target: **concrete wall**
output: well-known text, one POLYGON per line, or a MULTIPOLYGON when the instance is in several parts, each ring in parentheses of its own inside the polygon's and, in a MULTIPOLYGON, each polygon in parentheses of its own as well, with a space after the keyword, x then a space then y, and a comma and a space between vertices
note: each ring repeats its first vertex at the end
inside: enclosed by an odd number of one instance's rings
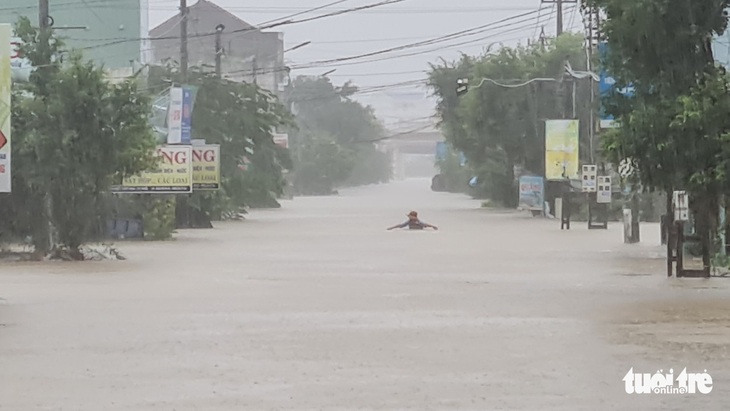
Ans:
MULTIPOLYGON (((81 49, 86 57, 112 68, 129 67, 132 61, 146 63, 143 50, 150 47, 140 38, 147 37, 148 0, 116 0, 107 2, 88 2, 88 6, 80 2, 62 1, 50 3, 50 14, 53 18, 57 35, 64 38, 69 49, 81 49), (86 29, 63 30, 64 27, 86 27, 86 29)), ((27 16, 34 25, 38 25, 38 0, 2 0, 0 8, 0 23, 15 23, 20 16, 27 16)))

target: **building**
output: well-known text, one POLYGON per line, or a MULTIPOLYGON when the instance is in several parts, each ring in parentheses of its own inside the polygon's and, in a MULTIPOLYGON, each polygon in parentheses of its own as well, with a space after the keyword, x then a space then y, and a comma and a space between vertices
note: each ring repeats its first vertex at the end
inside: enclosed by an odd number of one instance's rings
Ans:
MULTIPOLYGON (((188 57, 189 65, 213 70, 216 56, 215 43, 215 35, 216 27, 221 24, 225 26, 222 36, 223 55, 221 64, 223 76, 235 81, 248 82, 257 82, 261 87, 275 92, 279 90, 287 76, 283 58, 284 51, 283 32, 263 32, 208 0, 199 0, 197 3, 188 7, 188 57)), ((151 30, 153 57, 154 62, 159 63, 170 61, 179 62, 181 45, 180 34, 181 15, 178 14, 151 30)))
MULTIPOLYGON (((50 1, 50 14, 56 34, 64 40, 69 49, 80 49, 86 57, 110 69, 126 69, 148 63, 150 55, 148 12, 148 0, 119 0, 109 1, 66 0, 62 1, 50 1)), ((3 0, 0 9, 0 23, 15 23, 20 16, 27 16, 33 24, 38 24, 38 0, 3 0)))

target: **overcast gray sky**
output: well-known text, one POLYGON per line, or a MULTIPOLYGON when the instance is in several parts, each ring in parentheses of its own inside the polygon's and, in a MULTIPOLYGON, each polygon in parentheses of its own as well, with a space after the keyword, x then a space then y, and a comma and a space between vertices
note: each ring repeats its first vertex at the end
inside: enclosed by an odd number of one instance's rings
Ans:
MULTIPOLYGON (((389 59, 363 63, 359 59, 351 62, 294 71, 292 75, 303 74, 320 74, 336 68, 336 72, 330 76, 335 84, 350 80, 363 87, 387 85, 424 78, 429 62, 437 62, 440 57, 449 60, 457 59, 460 52, 478 54, 491 43, 499 42, 511 45, 539 36, 539 28, 544 24, 547 35, 555 33, 555 12, 551 5, 542 5, 547 9, 540 13, 536 12, 541 6, 540 0, 406 0, 400 3, 304 23, 282 26, 272 30, 285 32, 286 48, 311 40, 311 45, 288 53, 285 57, 290 66, 363 54, 425 40, 483 25, 521 14, 533 13, 498 26, 510 25, 472 36, 455 39, 447 42, 390 53, 375 57, 389 59)), ((212 0, 217 4, 250 23, 255 25, 326 4, 335 0, 272 0, 260 1, 238 0, 212 0)), ((387 100, 414 100, 426 90, 417 86, 405 87, 389 87, 381 92, 362 96, 361 100, 375 106, 381 116, 387 117, 387 100)), ((150 0, 150 22, 153 27, 177 13, 178 0, 150 0)), ((336 6, 294 18, 305 18, 333 11, 375 3, 380 0, 350 0, 336 6)), ((581 24, 580 14, 572 6, 565 11, 566 26, 578 28, 581 24)), ((433 103, 425 101, 421 108, 414 107, 412 116, 428 116, 433 103)), ((188 0, 189 4, 194 4, 196 0, 188 0)))

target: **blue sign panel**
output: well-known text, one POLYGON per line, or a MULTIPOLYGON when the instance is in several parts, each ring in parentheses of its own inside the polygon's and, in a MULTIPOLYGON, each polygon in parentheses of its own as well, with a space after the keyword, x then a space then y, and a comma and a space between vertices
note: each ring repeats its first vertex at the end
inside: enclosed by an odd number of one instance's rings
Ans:
POLYGON ((192 136, 192 119, 193 97, 193 89, 186 86, 183 89, 183 103, 181 119, 181 144, 191 144, 192 136))
POLYGON ((522 176, 519 181, 519 207, 524 209, 537 210, 537 209, 542 210, 544 207, 544 178, 536 176, 522 176))
POLYGON ((448 147, 446 143, 447 142, 437 142, 436 145, 436 160, 440 162, 441 161, 445 161, 448 155, 448 147))
MULTIPOLYGON (((599 91, 601 98, 608 96, 616 87, 616 80, 608 73, 606 71, 602 63, 601 68, 599 86, 599 91)), ((600 114, 600 122, 601 128, 611 128, 616 127, 615 120, 613 116, 606 113, 604 105, 601 103, 600 114)), ((608 52, 608 44, 603 42, 598 45, 600 60, 604 61, 608 52)), ((615 91, 626 96, 632 96, 634 93, 634 88, 630 86, 623 89, 617 90, 615 91)))
POLYGON ((730 68, 730 30, 726 30, 721 36, 718 36, 713 39, 712 46, 713 54, 717 62, 727 68, 730 68))

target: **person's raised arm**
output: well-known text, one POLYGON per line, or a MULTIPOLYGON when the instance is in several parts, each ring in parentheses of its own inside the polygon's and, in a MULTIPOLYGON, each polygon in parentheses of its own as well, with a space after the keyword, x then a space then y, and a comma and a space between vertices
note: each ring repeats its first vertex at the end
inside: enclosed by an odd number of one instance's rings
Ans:
POLYGON ((427 228, 431 228, 435 230, 438 230, 438 227, 424 222, 422 222, 423 226, 427 228))
POLYGON ((404 228, 408 226, 408 222, 406 222, 401 224, 400 224, 387 228, 388 231, 393 230, 399 228, 404 228))

